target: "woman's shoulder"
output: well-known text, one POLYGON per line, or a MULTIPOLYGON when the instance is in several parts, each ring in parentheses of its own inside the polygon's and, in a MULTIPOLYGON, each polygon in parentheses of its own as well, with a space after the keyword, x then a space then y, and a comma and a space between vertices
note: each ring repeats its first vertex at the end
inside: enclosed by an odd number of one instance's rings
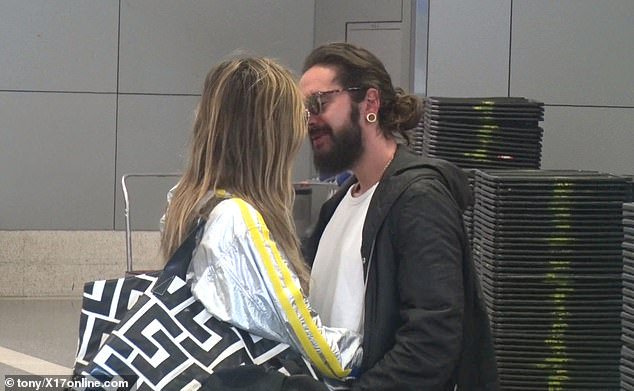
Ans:
POLYGON ((210 217, 226 214, 232 215, 241 216, 247 213, 250 214, 258 214, 258 213, 254 206, 247 201, 241 198, 235 197, 227 198, 222 200, 214 207, 210 213, 210 217))
POLYGON ((260 214, 250 203, 240 198, 234 197, 224 199, 217 204, 211 211, 207 220, 207 227, 214 226, 224 227, 225 229, 230 227, 240 231, 248 228, 253 225, 259 225, 260 219, 260 214))

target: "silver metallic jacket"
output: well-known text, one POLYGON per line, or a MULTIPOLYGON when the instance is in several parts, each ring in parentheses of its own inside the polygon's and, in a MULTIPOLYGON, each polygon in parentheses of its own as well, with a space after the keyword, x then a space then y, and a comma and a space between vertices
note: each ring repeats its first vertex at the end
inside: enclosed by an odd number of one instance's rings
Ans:
POLYGON ((277 246, 260 214, 249 204, 240 198, 229 198, 220 202, 210 213, 201 240, 194 251, 187 278, 191 284, 193 295, 200 300, 212 315, 252 334, 287 344, 302 354, 326 377, 342 379, 349 376, 351 369, 360 365, 362 352, 360 335, 347 329, 332 328, 322 325, 320 318, 311 308, 301 290, 298 278, 292 270, 286 257, 277 246))

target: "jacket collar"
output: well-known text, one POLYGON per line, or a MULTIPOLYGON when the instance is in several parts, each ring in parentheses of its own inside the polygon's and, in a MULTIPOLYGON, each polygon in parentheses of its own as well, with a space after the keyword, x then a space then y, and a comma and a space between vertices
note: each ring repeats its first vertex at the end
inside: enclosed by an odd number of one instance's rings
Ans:
POLYGON ((385 171, 384 175, 379 183, 368 208, 363 229, 361 253, 363 258, 369 257, 374 240, 379 230, 386 218, 392 206, 398 198, 411 183, 416 180, 417 176, 407 175, 398 175, 409 169, 420 165, 420 157, 415 155, 407 150, 407 146, 399 145, 395 153, 394 158, 385 171))
POLYGON ((448 191, 448 195, 460 210, 464 211, 473 201, 466 174, 456 166, 444 160, 430 158, 417 155, 412 152, 405 145, 399 145, 392 163, 388 166, 382 179, 377 187, 368 209, 363 229, 362 256, 367 257, 370 253, 375 238, 394 204, 404 191, 414 182, 424 177, 440 181, 448 191))

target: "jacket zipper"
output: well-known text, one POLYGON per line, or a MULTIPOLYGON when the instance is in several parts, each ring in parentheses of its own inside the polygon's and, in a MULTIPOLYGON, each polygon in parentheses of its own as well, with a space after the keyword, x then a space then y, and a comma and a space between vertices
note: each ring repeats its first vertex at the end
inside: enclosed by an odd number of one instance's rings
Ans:
POLYGON ((367 285, 370 269, 374 248, 376 241, 376 236, 373 240, 371 247, 371 250, 368 258, 362 257, 362 262, 364 266, 367 264, 365 272, 364 281, 364 294, 367 289, 367 285))
MULTIPOLYGON (((375 246, 376 242, 376 236, 375 236, 372 243, 370 253, 368 258, 363 257, 362 260, 363 265, 366 266, 366 270, 364 280, 364 292, 363 296, 365 301, 367 293, 369 275, 375 246)), ((368 355, 366 353, 367 349, 365 348, 371 346, 368 342, 372 339, 367 337, 370 337, 364 333, 363 340, 363 344, 364 352, 361 365, 361 368, 365 368, 368 355)), ((364 330, 368 320, 366 316, 364 316, 364 330)), ((370 314, 364 314, 374 317, 374 313, 370 314)), ((364 304, 363 308, 366 309, 366 305, 364 304)), ((371 311, 374 312, 374 305, 371 311)))

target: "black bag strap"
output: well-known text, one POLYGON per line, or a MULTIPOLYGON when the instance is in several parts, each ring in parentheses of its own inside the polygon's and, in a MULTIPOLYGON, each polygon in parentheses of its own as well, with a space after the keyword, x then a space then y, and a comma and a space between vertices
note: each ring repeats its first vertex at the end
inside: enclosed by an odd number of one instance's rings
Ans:
POLYGON ((168 274, 174 276, 178 276, 183 279, 185 279, 186 273, 194 250, 200 237, 203 233, 206 220, 200 218, 196 226, 190 233, 183 243, 178 248, 163 269, 163 274, 168 274))
MULTIPOLYGON (((159 276, 154 288, 152 290, 155 294, 162 295, 170 284, 174 277, 178 277, 185 281, 187 271, 192 258, 193 252, 202 236, 207 219, 200 217, 196 225, 174 253, 167 263, 159 276)), ((222 196, 217 194, 208 201, 203 209, 209 213, 223 200, 227 198, 224 192, 222 196)))
POLYGON ((174 277, 178 277, 185 281, 187 271, 192 258, 192 254, 204 230, 206 220, 201 218, 195 227, 181 244, 171 257, 160 274, 154 287, 152 290, 155 294, 162 295, 170 284, 174 277))

